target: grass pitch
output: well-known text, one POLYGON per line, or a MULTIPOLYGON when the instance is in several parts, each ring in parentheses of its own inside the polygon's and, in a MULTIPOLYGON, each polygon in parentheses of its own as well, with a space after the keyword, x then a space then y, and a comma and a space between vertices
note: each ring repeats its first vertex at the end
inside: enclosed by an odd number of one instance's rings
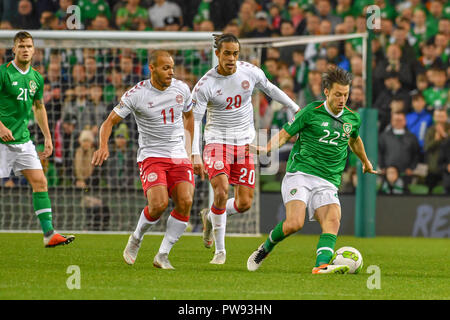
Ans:
POLYGON ((163 270, 153 267, 152 262, 163 236, 146 235, 134 266, 124 264, 122 253, 129 235, 109 235, 77 234, 74 242, 66 247, 44 248, 41 234, 15 234, 1 233, 0 238, 0 300, 17 299, 84 299, 209 300, 246 300, 365 299, 419 299, 446 300, 450 299, 449 239, 404 238, 396 237, 358 238, 339 235, 336 248, 346 245, 356 247, 363 254, 364 264, 362 272, 355 275, 312 275, 311 270, 315 261, 315 252, 318 236, 297 235, 289 237, 277 246, 257 272, 249 272, 246 268, 247 258, 266 237, 250 238, 227 237, 227 263, 221 266, 209 264, 214 250, 204 248, 200 236, 183 236, 171 251, 170 260, 176 270, 163 270), (80 289, 69 289, 67 285, 74 273, 70 266, 78 266, 80 289))

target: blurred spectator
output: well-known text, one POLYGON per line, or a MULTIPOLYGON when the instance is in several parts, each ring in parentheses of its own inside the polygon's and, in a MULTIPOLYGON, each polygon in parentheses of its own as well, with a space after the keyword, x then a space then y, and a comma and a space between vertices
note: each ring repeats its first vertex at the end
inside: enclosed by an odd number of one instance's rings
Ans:
MULTIPOLYGON (((293 52, 297 49, 298 49, 298 46, 283 46, 285 47, 280 47, 280 56, 281 60, 285 62, 289 65, 292 65, 293 62, 292 57, 293 52)), ((294 36, 295 34, 295 29, 293 23, 289 20, 283 20, 281 24, 280 31, 280 35, 284 37, 294 36)))
POLYGON ((256 38, 260 37, 262 38, 271 36, 272 32, 269 27, 269 17, 267 13, 263 11, 261 11, 255 14, 256 21, 255 22, 255 28, 251 31, 246 34, 245 33, 245 37, 252 38, 256 38))
POLYGON ((101 86, 94 84, 89 87, 88 92, 88 98, 84 109, 79 120, 82 124, 84 128, 89 127, 93 134, 96 139, 98 132, 101 123, 106 119, 107 113, 107 107, 103 100, 103 90, 101 86))
POLYGON ((390 166, 386 168, 386 169, 382 184, 381 183, 380 192, 381 194, 398 195, 405 194, 406 188, 405 183, 401 177, 400 177, 398 168, 394 166, 390 166))
POLYGON ((430 20, 427 21, 427 17, 425 9, 417 8, 413 11, 413 16, 412 20, 413 26, 410 31, 411 35, 410 41, 413 45, 416 51, 416 55, 419 56, 420 54, 420 50, 421 44, 425 42, 437 32, 437 30, 429 25, 430 24, 430 20))
POLYGON ((256 19, 254 10, 253 5, 249 2, 243 1, 239 9, 237 20, 237 22, 240 27, 240 33, 241 35, 245 35, 252 31, 255 28, 256 24, 256 19))
POLYGON ((386 50, 386 59, 380 62, 374 69, 375 81, 382 81, 386 74, 390 72, 394 72, 398 73, 399 79, 401 83, 401 86, 407 90, 410 90, 414 88, 415 80, 414 68, 406 62, 402 60, 402 51, 399 45, 394 43, 388 46, 386 50))
POLYGON ((445 191, 447 195, 450 195, 450 138, 447 138, 441 147, 441 151, 438 162, 443 176, 443 184, 445 191))
POLYGON ((430 70, 431 72, 431 81, 433 86, 425 90, 423 94, 428 105, 432 106, 434 108, 440 108, 445 107, 448 100, 449 94, 448 95, 449 90, 446 86, 447 78, 445 69, 438 67, 434 67, 430 70))
POLYGON ((300 1, 294 0, 290 0, 288 4, 288 7, 290 19, 293 23, 294 28, 295 30, 295 34, 299 35, 302 34, 306 27, 306 21, 303 8, 301 6, 300 1))
MULTIPOLYGON (((326 45, 326 55, 328 62, 332 63, 341 68, 345 70, 350 71, 350 64, 349 60, 344 56, 346 55, 341 54, 339 50, 339 43, 337 42, 328 42, 326 45)), ((360 65, 362 66, 362 62, 360 65)))
POLYGON ((37 16, 36 12, 33 8, 33 3, 29 0, 20 0, 18 3, 18 17, 12 21, 11 21, 15 29, 39 29, 40 27, 39 17, 37 16))
POLYGON ((308 74, 308 82, 306 87, 300 92, 298 100, 300 106, 303 107, 310 103, 314 101, 321 101, 326 100, 322 88, 321 77, 321 73, 316 70, 311 70, 308 74))
POLYGON ((443 33, 439 33, 434 37, 434 41, 436 48, 436 53, 440 60, 443 64, 449 64, 450 52, 450 36, 443 33))
POLYGON ((399 74, 396 72, 389 72, 386 76, 384 80, 385 89, 383 89, 381 93, 375 95, 376 99, 373 105, 374 108, 378 109, 379 117, 379 130, 383 131, 385 127, 389 124, 390 120, 391 112, 391 108, 390 108, 392 100, 397 99, 403 100, 405 105, 409 105, 409 93, 407 89, 403 88, 400 82, 399 78, 399 74))
POLYGON ((122 122, 114 132, 114 136, 113 145, 110 151, 110 155, 106 164, 106 179, 107 185, 111 187, 124 186, 127 188, 134 188, 134 180, 136 175, 135 168, 135 155, 128 145, 130 139, 127 125, 122 122))
POLYGON ((171 31, 173 32, 180 31, 181 27, 181 23, 179 19, 176 17, 168 17, 164 19, 164 25, 165 23, 164 31, 171 31))
POLYGON ((55 16, 59 19, 59 23, 62 24, 66 22, 69 15, 68 11, 67 13, 69 7, 73 5, 75 5, 74 0, 59 0, 59 7, 57 11, 55 12, 55 16))
POLYGON ((164 19, 168 17, 177 17, 179 20, 181 25, 183 25, 183 20, 181 8, 180 9, 179 5, 173 2, 164 0, 154 0, 154 5, 148 9, 148 16, 152 27, 156 30, 163 30, 165 26, 164 19))
POLYGON ((443 174, 438 162, 441 149, 445 142, 450 136, 450 123, 446 120, 448 119, 446 109, 435 109, 433 115, 434 123, 426 132, 424 147, 426 154, 426 163, 428 166, 428 174, 426 178, 426 183, 430 191, 441 182, 443 174))
POLYGON ((350 101, 349 105, 353 110, 358 111, 358 109, 366 107, 365 106, 366 101, 365 96, 364 89, 360 86, 352 86, 351 89, 350 97, 350 101))
POLYGON ((226 33, 230 33, 239 38, 240 36, 240 27, 238 23, 234 20, 232 20, 224 27, 223 31, 224 35, 226 33))
POLYGON ((102 69, 98 67, 97 62, 94 56, 88 56, 87 58, 86 56, 84 63, 86 78, 87 83, 90 84, 99 84, 103 85, 105 81, 103 74, 104 74, 103 70, 102 69))
POLYGON ((416 60, 416 53, 413 47, 409 44, 408 39, 408 30, 400 26, 397 26, 393 31, 392 38, 391 36, 390 42, 393 43, 397 44, 401 49, 402 54, 402 59, 408 64, 414 64, 416 60))
POLYGON ((416 88, 414 91, 422 92, 428 88, 429 86, 428 80, 426 75, 425 73, 421 73, 417 75, 416 80, 416 88))
POLYGON ((132 57, 128 55, 121 55, 120 58, 119 65, 122 78, 122 83, 127 86, 132 86, 134 85, 141 80, 140 76, 134 72, 134 70, 133 57, 132 57))
POLYGON ((91 162, 93 154, 95 150, 94 141, 94 136, 90 130, 83 130, 80 134, 79 138, 79 142, 80 146, 76 149, 75 153, 74 162, 74 169, 76 181, 75 182, 75 186, 79 188, 86 188, 89 186, 94 186, 98 185, 99 181, 98 172, 97 168, 93 166, 91 162))
POLYGON ((274 58, 267 58, 262 67, 262 68, 265 72, 266 76, 272 83, 276 84, 277 79, 278 75, 278 60, 274 58))
POLYGON ((48 11, 43 11, 40 17, 40 22, 41 26, 40 29, 45 30, 59 30, 64 29, 64 25, 61 24, 57 16, 52 12, 48 11))
POLYGON ((304 30, 303 31, 302 35, 315 35, 319 34, 320 19, 318 16, 311 13, 308 13, 306 16, 306 26, 304 30))
POLYGON ((307 81, 308 73, 310 69, 309 62, 305 61, 303 49, 296 49, 292 55, 293 64, 289 68, 290 74, 293 78, 294 82, 294 92, 299 93, 306 85, 307 81))
POLYGON ((433 124, 433 120, 432 115, 425 109, 426 105, 424 97, 421 93, 417 93, 412 96, 412 103, 413 111, 407 114, 406 118, 407 126, 408 130, 414 134, 417 138, 420 146, 422 159, 421 158, 421 162, 423 162, 425 137, 427 129, 433 124))
POLYGON ((110 21, 111 17, 111 11, 108 2, 104 0, 79 0, 77 3, 80 9, 81 21, 85 26, 90 24, 93 19, 100 14, 105 15, 110 21))
POLYGON ((332 8, 331 4, 329 0, 320 0, 316 2, 316 8, 317 14, 321 20, 322 21, 326 20, 330 22, 331 24, 331 29, 334 30, 335 26, 340 23, 342 22, 342 18, 332 13, 332 8))
POLYGON ((90 30, 102 31, 103 30, 109 30, 111 29, 109 20, 108 19, 104 14, 99 14, 93 19, 91 21, 87 29, 90 30))
POLYGON ((125 7, 119 8, 116 14, 116 18, 115 22, 117 27, 121 30, 145 30, 148 19, 148 12, 145 8, 140 6, 140 0, 127 0, 125 7))
POLYGON ((363 70, 363 62, 362 55, 355 53, 350 59, 350 68, 353 75, 354 76, 361 76, 362 78, 363 70))
POLYGON ((62 161, 61 164, 61 176, 64 180, 62 185, 72 185, 74 177, 73 174, 73 161, 75 154, 75 149, 77 145, 77 139, 76 141, 77 132, 76 134, 77 119, 75 115, 68 113, 64 116, 60 129, 62 161))
POLYGON ((72 86, 77 85, 84 85, 87 83, 86 78, 86 70, 84 65, 82 64, 75 64, 72 68, 71 76, 71 80, 70 82, 72 86))
POLYGON ((419 59, 419 61, 422 67, 426 70, 431 68, 432 67, 443 67, 443 63, 440 57, 433 38, 432 38, 423 44, 423 45, 421 49, 422 53, 422 55, 419 59))
POLYGON ((391 117, 391 128, 381 133, 379 137, 379 151, 378 164, 384 173, 388 167, 394 166, 398 168, 401 176, 405 176, 405 182, 409 183, 413 175, 413 171, 419 162, 420 148, 417 139, 414 134, 408 131, 406 127, 406 118, 404 113, 393 113, 391 117))

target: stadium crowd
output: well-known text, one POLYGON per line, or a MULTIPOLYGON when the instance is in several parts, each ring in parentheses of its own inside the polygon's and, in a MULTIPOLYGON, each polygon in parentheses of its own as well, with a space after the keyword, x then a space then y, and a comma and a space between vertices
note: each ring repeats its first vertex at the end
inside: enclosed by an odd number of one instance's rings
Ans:
MULTIPOLYGON (((371 105, 378 110, 379 142, 378 166, 383 173, 379 183, 379 192, 385 194, 428 193, 450 193, 450 103, 449 94, 450 72, 450 3, 442 0, 226 0, 20 0, 4 0, 0 5, 0 29, 49 30, 65 30, 73 11, 70 6, 77 5, 80 12, 82 30, 195 31, 220 31, 236 34, 239 38, 278 37, 301 35, 321 35, 358 33, 366 30, 365 8, 375 3, 381 10, 381 29, 375 29, 375 38, 372 43, 373 60, 372 97, 371 105)), ((71 185, 82 188, 90 186, 135 186, 139 181, 134 163, 137 145, 137 131, 133 120, 124 121, 115 132, 111 144, 111 156, 104 169, 94 168, 90 163, 97 141, 99 127, 125 91, 141 80, 148 78, 147 51, 139 49, 49 49, 37 48, 33 65, 45 78, 44 97, 55 147, 53 157, 44 164, 50 186, 71 185)), ((330 66, 335 65, 352 72, 354 77, 348 106, 356 110, 366 106, 363 72, 362 39, 265 49, 260 64, 269 79, 283 90, 302 107, 311 102, 325 99, 321 86, 321 74, 330 66)), ((176 77, 186 81, 192 88, 196 82, 210 67, 210 60, 199 52, 188 50, 176 56, 176 77)), ((263 129, 279 128, 291 118, 286 109, 261 94, 260 118, 263 129)), ((356 156, 351 154, 343 178, 341 192, 354 192, 356 185, 356 156)), ((283 166, 276 178, 261 177, 263 191, 279 185, 279 179, 283 174, 283 166)), ((0 49, 0 64, 6 63, 13 58, 11 49, 0 49)), ((39 131, 30 114, 30 129, 39 148, 39 131)), ((2 180, 3 186, 13 186, 23 183, 18 177, 2 180)), ((281 162, 286 161, 289 152, 281 152, 281 162)))

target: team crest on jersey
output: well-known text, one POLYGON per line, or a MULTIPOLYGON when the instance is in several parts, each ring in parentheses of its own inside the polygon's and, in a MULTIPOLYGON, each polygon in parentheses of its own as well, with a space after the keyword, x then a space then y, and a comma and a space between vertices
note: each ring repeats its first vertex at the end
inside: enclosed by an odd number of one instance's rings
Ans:
POLYGON ((183 96, 180 94, 176 96, 176 101, 178 104, 182 104, 184 99, 183 100, 183 96))
POLYGON ((242 81, 241 85, 244 90, 245 90, 249 89, 250 85, 249 81, 245 80, 243 81, 242 81))
POLYGON ((148 182, 152 182, 156 181, 158 177, 157 173, 153 172, 152 172, 148 174, 147 179, 148 182))
POLYGON ((214 162, 214 169, 216 170, 220 170, 224 168, 224 164, 223 161, 218 161, 214 162))
POLYGON ((350 134, 352 130, 352 124, 350 123, 344 123, 343 125, 343 129, 346 136, 348 137, 350 134))
POLYGON ((30 94, 33 95, 35 94, 37 89, 37 85, 35 81, 33 80, 32 80, 29 82, 30 94))

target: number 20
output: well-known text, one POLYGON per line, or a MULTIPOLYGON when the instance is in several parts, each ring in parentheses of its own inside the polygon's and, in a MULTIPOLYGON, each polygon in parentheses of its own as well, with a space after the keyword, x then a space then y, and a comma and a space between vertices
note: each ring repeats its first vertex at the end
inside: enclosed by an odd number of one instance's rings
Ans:
MULTIPOLYGON (((239 108, 241 106, 242 98, 240 95, 236 95, 234 98, 234 106, 235 108, 239 108)), ((228 104, 226 108, 224 109, 228 110, 232 109, 233 99, 233 97, 228 97, 226 100, 228 104)))
POLYGON ((248 184, 253 185, 255 182, 255 170, 251 170, 248 172, 249 171, 245 168, 241 168, 241 170, 240 170, 242 174, 241 175, 239 178, 239 182, 245 183, 247 182, 243 179, 247 176, 247 172, 248 174, 247 180, 248 184))

